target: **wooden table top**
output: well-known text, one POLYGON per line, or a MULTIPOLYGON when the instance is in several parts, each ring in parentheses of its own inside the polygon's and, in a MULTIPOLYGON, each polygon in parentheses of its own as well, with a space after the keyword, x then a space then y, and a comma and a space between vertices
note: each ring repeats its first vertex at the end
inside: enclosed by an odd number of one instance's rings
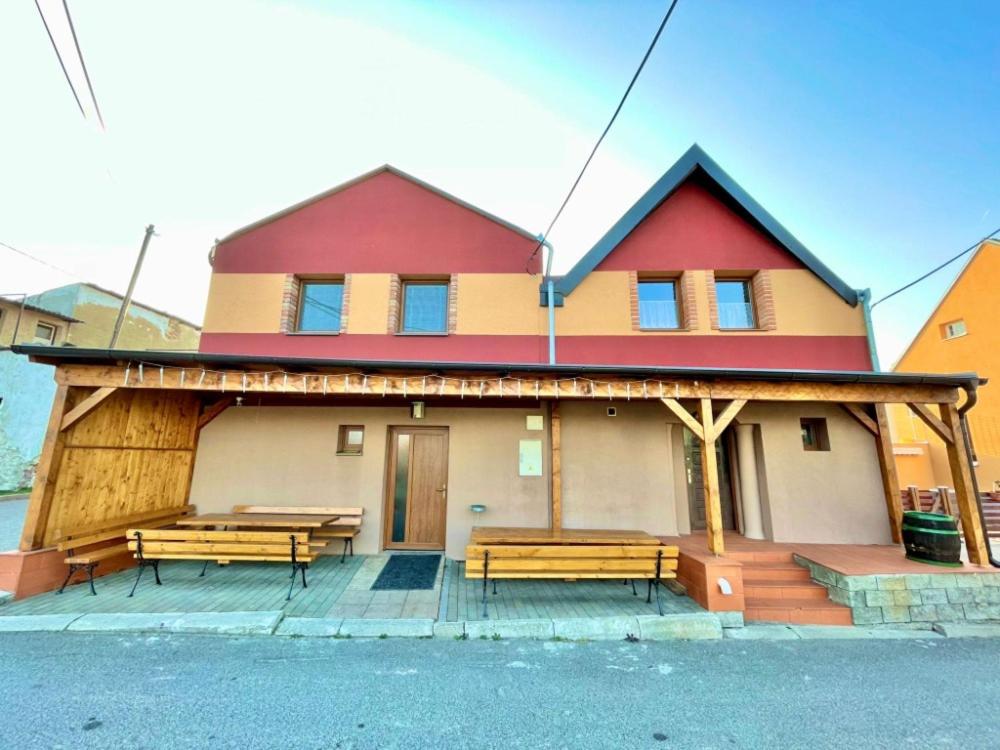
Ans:
POLYGON ((605 530, 563 529, 500 527, 473 527, 470 541, 474 544, 582 544, 644 544, 655 545, 661 543, 657 538, 645 532, 637 530, 605 530))
POLYGON ((224 525, 245 527, 278 528, 290 527, 295 528, 318 528, 338 520, 340 517, 336 515, 284 514, 231 513, 216 513, 184 517, 176 522, 178 526, 220 526, 224 525))

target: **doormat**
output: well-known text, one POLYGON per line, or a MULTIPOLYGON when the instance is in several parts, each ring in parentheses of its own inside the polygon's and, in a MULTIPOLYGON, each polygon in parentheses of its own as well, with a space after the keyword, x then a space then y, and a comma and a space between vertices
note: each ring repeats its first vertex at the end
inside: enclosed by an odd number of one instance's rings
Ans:
POLYGON ((388 561, 371 587, 371 590, 406 590, 433 589, 436 576, 442 555, 414 555, 396 554, 389 557, 388 561))

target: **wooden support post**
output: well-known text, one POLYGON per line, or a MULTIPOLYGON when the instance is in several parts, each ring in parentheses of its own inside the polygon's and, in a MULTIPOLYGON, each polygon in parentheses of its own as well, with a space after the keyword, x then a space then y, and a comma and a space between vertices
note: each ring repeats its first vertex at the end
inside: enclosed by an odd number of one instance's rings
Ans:
POLYGON ((709 551, 717 555, 724 555, 724 542, 718 469, 716 450, 716 438, 712 402, 708 397, 700 400, 701 425, 704 437, 702 444, 702 462, 705 499, 706 527, 709 551))
POLYGON ((64 431, 90 413, 119 389, 115 387, 101 387, 71 410, 63 417, 60 429, 64 431))
POLYGON ((952 443, 956 439, 954 434, 930 409, 926 404, 914 403, 907 403, 908 408, 938 437, 946 443, 952 443))
POLYGON ((62 427, 70 389, 65 385, 59 385, 56 390, 48 425, 36 471, 36 475, 27 510, 20 545, 21 551, 28 551, 40 548, 44 537, 49 512, 61 462, 65 438, 62 427))
POLYGON ((562 488, 561 465, 561 419, 558 400, 551 402, 550 425, 551 475, 551 529, 556 530, 562 529, 562 488))
POLYGON ((876 441, 877 452, 883 487, 883 491, 888 513, 892 540, 896 544, 902 543, 902 502, 891 438, 887 410, 884 404, 875 404, 876 423, 878 430, 876 441))
POLYGON ((911 485, 907 487, 907 493, 913 510, 918 511, 922 510, 919 487, 915 485, 911 485))
POLYGON ((938 493, 939 501, 942 505, 943 512, 954 517, 955 517, 954 509, 951 498, 951 488, 944 486, 938 486, 936 489, 938 493))
POLYGON ((957 408, 953 404, 941 405, 941 420, 954 436, 954 440, 946 444, 946 448, 967 550, 971 563, 978 565, 989 565, 988 554, 978 506, 979 499, 976 497, 971 467, 966 450, 966 445, 957 408))
POLYGON ((207 407, 198 418, 197 423, 197 430, 198 432, 206 426, 230 406, 234 403, 235 397, 231 396, 225 396, 207 407))

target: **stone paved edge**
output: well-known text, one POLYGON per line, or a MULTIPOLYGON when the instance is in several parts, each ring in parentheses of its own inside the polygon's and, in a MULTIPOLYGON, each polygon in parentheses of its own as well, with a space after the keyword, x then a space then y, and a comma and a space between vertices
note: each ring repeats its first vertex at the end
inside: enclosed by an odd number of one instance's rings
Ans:
POLYGON ((572 618, 443 622, 429 619, 357 619, 286 617, 279 611, 268 612, 192 613, 83 613, 0 616, 0 633, 24 632, 151 633, 238 635, 242 636, 271 635, 292 637, 379 638, 403 638, 585 640, 624 640, 628 634, 646 641, 698 639, 768 640, 866 639, 922 639, 984 637, 1000 638, 1000 623, 936 623, 933 629, 843 626, 814 626, 771 624, 750 624, 743 628, 724 628, 713 613, 696 613, 659 616, 651 615, 599 618, 572 618))

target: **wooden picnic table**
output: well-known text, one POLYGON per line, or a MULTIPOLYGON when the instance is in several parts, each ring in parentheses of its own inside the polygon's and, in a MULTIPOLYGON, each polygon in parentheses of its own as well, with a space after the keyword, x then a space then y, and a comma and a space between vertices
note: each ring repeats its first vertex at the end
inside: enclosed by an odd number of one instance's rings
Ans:
POLYGON ((599 530, 499 527, 473 527, 471 534, 471 543, 475 545, 517 544, 536 545, 542 544, 577 545, 656 545, 661 544, 660 540, 646 532, 635 530, 599 530))
POLYGON ((340 517, 335 515, 283 514, 235 513, 213 513, 186 517, 178 520, 175 525, 186 527, 227 526, 236 526, 252 528, 285 528, 316 529, 337 521, 340 517))

